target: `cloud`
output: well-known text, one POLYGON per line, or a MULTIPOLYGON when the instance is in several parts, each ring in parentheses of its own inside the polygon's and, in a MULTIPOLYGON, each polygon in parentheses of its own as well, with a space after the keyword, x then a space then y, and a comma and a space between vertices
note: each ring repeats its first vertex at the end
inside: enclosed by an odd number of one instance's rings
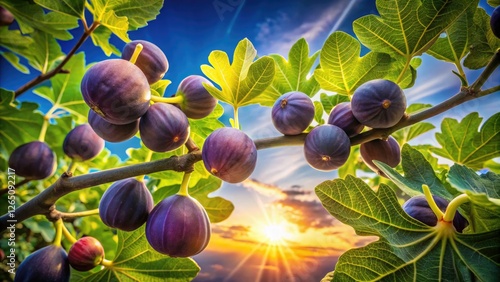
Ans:
POLYGON ((246 236, 249 232, 250 232, 251 228, 250 226, 236 225, 229 226, 217 225, 213 225, 212 230, 213 234, 218 234, 220 237, 229 239, 233 239, 246 236))
POLYGON ((333 227, 336 221, 336 219, 326 211, 320 202, 316 200, 301 200, 291 197, 274 202, 273 204, 283 209, 283 214, 288 221, 297 225, 300 231, 303 232, 310 228, 314 228, 318 229, 323 228, 333 227))
POLYGON ((264 183, 259 181, 255 179, 247 179, 241 183, 243 186, 265 196, 276 198, 283 198, 288 197, 286 193, 276 186, 264 183))

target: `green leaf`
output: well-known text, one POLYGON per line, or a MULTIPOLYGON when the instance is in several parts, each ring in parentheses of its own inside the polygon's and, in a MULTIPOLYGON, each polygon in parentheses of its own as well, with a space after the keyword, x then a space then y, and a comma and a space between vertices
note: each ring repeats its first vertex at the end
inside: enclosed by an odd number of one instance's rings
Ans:
POLYGON ((251 42, 246 38, 239 42, 235 49, 233 57, 233 63, 230 64, 228 56, 225 52, 216 50, 211 52, 208 58, 211 65, 202 65, 201 69, 205 75, 220 86, 221 90, 209 85, 205 85, 206 89, 216 98, 231 105, 236 108, 255 103, 260 103, 259 95, 272 83, 275 73, 274 60, 266 56, 260 58, 254 62, 257 52, 251 42))
POLYGON ((159 253, 152 249, 146 239, 144 226, 132 232, 125 232, 118 229, 118 244, 116 257, 114 258, 112 267, 104 269, 95 273, 90 273, 71 271, 71 281, 101 281, 104 279, 108 281, 186 281, 190 281, 197 275, 199 268, 195 262, 189 258, 171 258, 165 255, 159 253))
POLYGON ((28 68, 24 65, 20 63, 20 60, 18 56, 11 52, 0 52, 0 55, 7 61, 15 68, 21 72, 25 74, 29 74, 30 72, 28 68))
POLYGON ((160 80, 151 85, 150 84, 151 94, 153 95, 161 97, 163 96, 166 89, 171 83, 171 81, 166 79, 162 79, 164 80, 160 80))
POLYGON ((91 38, 95 46, 99 46, 108 57, 109 55, 113 54, 120 56, 122 52, 109 42, 112 32, 107 28, 103 26, 98 26, 91 34, 91 38))
POLYGON ((388 71, 387 75, 383 78, 392 81, 398 81, 399 79, 398 85, 402 88, 409 88, 413 86, 416 80, 417 76, 417 69, 420 65, 422 61, 421 58, 414 57, 416 58, 412 58, 408 67, 406 65, 406 59, 402 58, 393 59, 388 71), (404 71, 403 75, 401 73, 404 71))
POLYGON ((470 48, 470 52, 468 56, 464 59, 464 66, 470 69, 478 69, 483 67, 487 64, 498 48, 500 48, 500 39, 496 37, 493 33, 491 29, 490 22, 490 17, 483 8, 477 8, 474 17, 474 25, 473 36, 470 48))
POLYGON ((482 120, 476 111, 463 118, 461 122, 451 118, 446 118, 442 121, 441 128, 442 133, 436 133, 436 139, 443 148, 430 148, 433 153, 451 160, 456 163, 462 164, 475 169, 481 169, 486 161, 500 156, 500 113, 497 113, 490 117, 482 126, 479 132, 477 131, 482 120))
POLYGON ((73 16, 79 18, 83 18, 84 16, 85 0, 59 1, 61 0, 35 0, 34 2, 43 7, 65 15, 73 16))
POLYGON ((374 79, 383 77, 387 74, 391 60, 388 54, 371 52, 360 58, 361 45, 355 38, 348 34, 343 32, 338 31, 333 33, 328 37, 321 50, 320 57, 320 64, 321 68, 315 70, 314 75, 321 87, 323 89, 345 95, 352 95, 355 89, 365 82, 374 79))
POLYGON ((344 179, 348 175, 356 176, 356 171, 363 163, 362 159, 360 158, 359 147, 360 146, 351 146, 350 154, 349 155, 348 159, 345 164, 341 166, 338 170, 338 174, 339 178, 344 179))
POLYGON ((315 61, 319 53, 320 52, 316 52, 309 58, 309 47, 307 42, 304 38, 300 38, 291 48, 288 55, 288 62, 283 56, 276 54, 269 55, 275 61, 275 76, 272 85, 265 90, 259 98, 261 106, 272 106, 279 97, 284 94, 291 91, 299 91, 306 94, 310 97, 314 96, 319 89, 319 85, 313 76, 307 78, 315 61))
MULTIPOLYGON (((435 128, 435 126, 428 122, 421 122, 404 128, 397 131, 391 135, 398 140, 399 144, 404 144, 420 135, 429 131, 435 128)), ((433 105, 427 104, 412 104, 406 109, 406 113, 410 114, 414 114, 420 111, 430 108, 433 105)))
POLYGON ((485 168, 486 168, 498 174, 500 174, 500 163, 496 162, 493 160, 488 160, 490 161, 485 162, 485 168))
POLYGON ((487 0, 487 2, 490 6, 495 7, 500 6, 500 0, 487 0))
POLYGON ((47 72, 52 64, 60 57, 64 55, 61 50, 59 43, 54 39, 52 35, 42 32, 36 31, 31 35, 34 40, 33 45, 29 46, 33 49, 33 57, 27 57, 31 66, 43 73, 47 72))
POLYGON ((349 102, 350 100, 348 96, 344 95, 335 94, 333 95, 328 95, 325 93, 321 93, 320 96, 320 100, 323 106, 324 110, 327 114, 330 114, 331 110, 338 104, 344 102, 349 102))
POLYGON ((324 119, 323 121, 323 116, 324 110, 321 102, 317 101, 312 102, 314 103, 315 112, 314 116, 314 120, 320 125, 325 123, 324 119))

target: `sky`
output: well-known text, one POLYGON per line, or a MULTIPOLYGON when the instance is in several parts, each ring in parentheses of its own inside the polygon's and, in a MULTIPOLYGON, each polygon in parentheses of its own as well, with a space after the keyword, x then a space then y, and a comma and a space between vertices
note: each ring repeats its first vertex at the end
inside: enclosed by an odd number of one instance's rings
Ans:
MULTIPOLYGON (((195 281, 318 281, 328 272, 332 270, 339 256, 348 249, 365 245, 377 238, 356 236, 352 228, 341 223, 327 213, 313 192, 315 186, 325 180, 336 178, 337 172, 320 172, 309 167, 304 159, 301 146, 266 149, 258 152, 257 168, 249 179, 240 184, 225 184, 212 196, 221 196, 233 202, 236 208, 228 220, 213 226, 213 237, 205 251, 194 257, 201 267, 201 271, 195 281)), ((150 22, 148 26, 129 34, 131 39, 149 40, 159 46, 167 56, 170 66, 165 78, 173 81, 164 96, 172 96, 182 78, 194 74, 203 75, 199 66, 207 63, 207 57, 212 50, 222 50, 231 55, 237 43, 246 36, 254 44, 259 56, 274 53, 287 57, 288 50, 294 42, 303 37, 309 42, 311 53, 319 50, 330 33, 337 30, 352 33, 352 20, 367 14, 376 13, 375 1, 364 0, 310 1, 219 0, 211 1, 167 1, 157 19, 150 22)), ((418 70, 418 78, 414 87, 405 91, 409 104, 417 102, 436 104, 456 93, 460 83, 451 73, 453 66, 424 55, 422 65, 418 70)), ((270 108, 251 106, 240 109, 241 128, 254 139, 276 136, 280 133, 273 127, 270 117, 270 108)), ((479 111, 485 119, 500 109, 498 95, 491 95, 479 101, 472 101, 446 112, 446 116, 462 119, 468 112, 479 111)), ((0 80, 3 88, 14 89, 28 80, 28 76, 21 76, 5 67, 5 61, 0 61, 2 68, 0 80)), ((108 59, 89 39, 82 47, 86 54, 87 63, 108 59)), ((140 146, 136 139, 131 141, 116 144, 106 143, 107 147, 123 158, 127 148, 140 146)), ((435 130, 424 135, 415 142, 428 143, 435 142, 435 130)), ((36 98, 32 93, 25 93, 19 100, 26 101, 36 99, 44 109, 44 101, 36 98)), ((232 115, 231 108, 224 104, 227 113, 221 119, 226 125, 232 115)), ((114 44, 120 49, 126 44, 113 37, 114 44)), ((440 115, 430 120, 438 126, 444 115, 440 115)), ((73 45, 69 42, 62 45, 66 53, 73 45)), ((492 9, 481 1, 481 5, 491 14, 492 9)), ((470 72, 471 80, 480 72, 470 72)), ((490 80, 485 87, 494 86, 490 80)))

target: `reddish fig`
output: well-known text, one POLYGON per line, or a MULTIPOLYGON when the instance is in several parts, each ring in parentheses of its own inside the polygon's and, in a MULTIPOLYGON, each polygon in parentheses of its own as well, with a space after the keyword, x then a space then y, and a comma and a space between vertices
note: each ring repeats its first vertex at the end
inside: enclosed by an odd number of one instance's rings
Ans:
POLYGON ((329 115, 328 124, 334 125, 339 127, 344 130, 349 137, 351 137, 360 133, 365 126, 359 122, 353 115, 350 102, 342 102, 344 103, 337 104, 332 110, 329 115))
POLYGON ((350 140, 346 133, 340 128, 333 125, 327 124, 318 126, 311 130, 306 137, 304 145, 304 152, 306 160, 313 168, 325 171, 337 169, 347 161, 350 153, 350 140))
POLYGON ((128 124, 118 125, 107 122, 106 120, 92 110, 89 110, 88 117, 88 121, 95 133, 103 139, 109 142, 120 142, 125 141, 133 137, 139 130, 139 119, 136 120, 128 124))
POLYGON ((103 149, 105 144, 103 139, 96 134, 89 124, 83 124, 78 126, 77 126, 68 133, 64 141, 63 146, 63 150, 67 156, 73 159, 80 161, 84 161, 89 160, 97 156, 103 149))
POLYGON ((391 167, 395 167, 399 164, 401 160, 400 147, 397 141, 391 136, 386 140, 377 139, 367 142, 360 144, 360 154, 363 160, 368 167, 380 175, 386 177, 386 176, 372 161, 375 160, 385 163, 391 167))
POLYGON ((18 146, 12 153, 9 158, 9 167, 15 170, 15 173, 20 176, 27 178, 25 179, 37 180, 46 178, 50 176, 55 172, 56 164, 56 158, 54 153, 46 143, 38 141, 34 141, 18 146))
POLYGON ((92 269, 96 266, 99 265, 104 258, 104 250, 102 244, 98 240, 93 237, 88 236, 81 238, 74 243, 69 250, 68 255, 68 259, 70 266, 76 270, 81 271, 87 271, 92 269))
POLYGON ((302 133, 310 124, 314 118, 314 105, 310 98, 304 93, 296 91, 292 91, 284 94, 277 99, 272 109, 272 120, 274 125, 278 131, 285 135, 296 135, 302 133))
POLYGON ((14 17, 12 13, 3 7, 0 6, 0 26, 7 26, 13 23, 14 19, 14 17))
POLYGON ((125 60, 130 60, 136 48, 137 44, 142 44, 143 48, 140 53, 136 60, 135 64, 138 68, 142 70, 147 79, 149 84, 152 84, 162 79, 165 74, 168 70, 169 66, 168 60, 162 50, 156 45, 148 41, 142 40, 135 40, 126 44, 122 52, 121 58, 125 60))
POLYGON ((181 110, 185 113, 188 118, 199 119, 203 118, 207 116, 212 112, 216 105, 217 101, 205 88, 202 84, 212 85, 212 83, 204 77, 196 75, 191 75, 182 80, 178 88, 176 95, 182 97, 182 101, 179 105, 181 110))
POLYGON ((19 266, 14 277, 14 282, 48 281, 55 282, 64 282, 69 281, 70 275, 70 271, 67 254, 65 250, 62 247, 53 245, 49 245, 34 252, 27 257, 25 259, 19 266))

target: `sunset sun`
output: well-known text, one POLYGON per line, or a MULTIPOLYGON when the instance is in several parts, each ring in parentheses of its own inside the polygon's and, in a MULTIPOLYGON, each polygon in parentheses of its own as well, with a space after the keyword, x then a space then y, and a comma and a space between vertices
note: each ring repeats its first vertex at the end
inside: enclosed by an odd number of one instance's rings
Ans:
POLYGON ((264 226, 262 230, 262 231, 265 236, 266 242, 270 244, 276 244, 284 242, 285 238, 286 240, 290 235, 285 226, 286 225, 280 224, 269 224, 265 226, 264 226))

